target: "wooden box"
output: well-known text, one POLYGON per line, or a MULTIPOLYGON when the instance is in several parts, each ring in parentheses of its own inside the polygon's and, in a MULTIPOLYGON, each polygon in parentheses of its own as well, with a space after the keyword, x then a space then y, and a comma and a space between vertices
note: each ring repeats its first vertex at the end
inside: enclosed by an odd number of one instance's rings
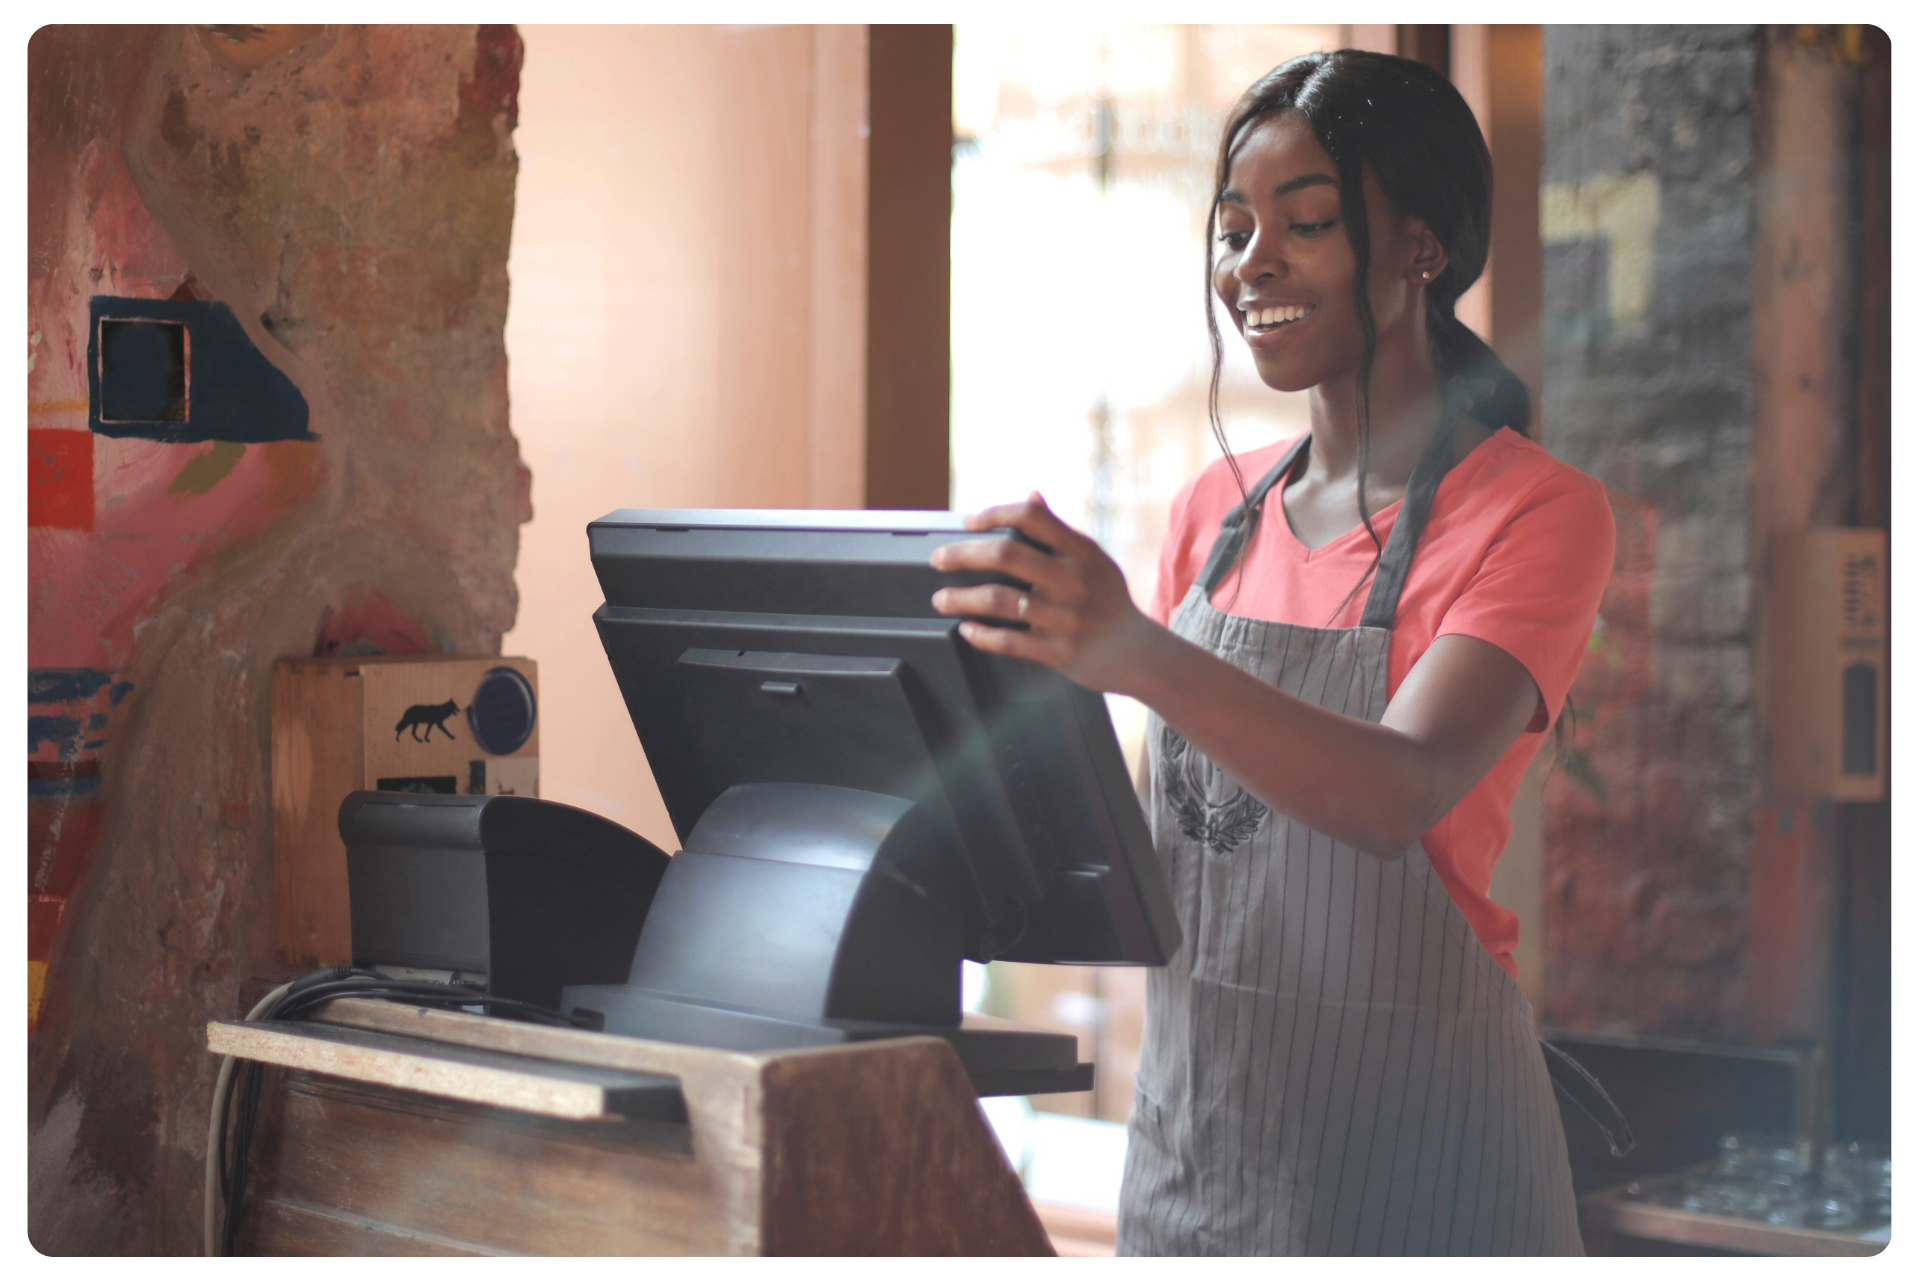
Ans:
POLYGON ((367 789, 453 793, 538 795, 537 667, 531 659, 493 657, 381 656, 280 660, 275 666, 272 719, 275 899, 279 955, 289 967, 310 968, 351 962, 351 929, 345 851, 337 829, 338 806, 349 792, 367 789))
POLYGON ((1779 536, 1775 542, 1772 585, 1771 728, 1773 785, 1780 797, 1867 802, 1885 797, 1888 741, 1886 533, 1878 528, 1813 528, 1779 536))

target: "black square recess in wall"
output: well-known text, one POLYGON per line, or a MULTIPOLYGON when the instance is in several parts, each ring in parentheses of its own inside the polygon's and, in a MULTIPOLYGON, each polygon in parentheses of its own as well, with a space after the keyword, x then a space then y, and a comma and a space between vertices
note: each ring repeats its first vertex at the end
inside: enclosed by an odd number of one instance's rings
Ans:
POLYGON ((188 378, 186 325, 176 322, 139 319, 101 319, 99 323, 100 395, 99 419, 107 422, 188 422, 188 378))

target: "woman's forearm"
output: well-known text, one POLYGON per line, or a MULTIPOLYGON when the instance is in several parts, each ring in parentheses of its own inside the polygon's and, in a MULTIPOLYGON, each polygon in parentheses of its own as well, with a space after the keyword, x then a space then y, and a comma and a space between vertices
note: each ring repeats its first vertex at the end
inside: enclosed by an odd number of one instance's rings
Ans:
POLYGON ((1152 625, 1139 636, 1136 661, 1126 663, 1122 692, 1142 702, 1261 801, 1298 822, 1363 851, 1391 859, 1401 856, 1458 798, 1447 796, 1447 771, 1436 767, 1433 750, 1397 729, 1333 712, 1292 696, 1159 627, 1152 625))
POLYGON ((1379 724, 1343 715, 1295 698, 1173 634, 1134 607, 1118 568, 1092 540, 1063 524, 1035 494, 1026 503, 985 510, 967 519, 972 528, 1015 527, 1031 541, 1005 539, 945 544, 931 554, 935 569, 994 572, 1030 585, 1026 590, 1003 582, 941 589, 932 600, 937 611, 971 617, 960 624, 961 636, 984 651, 1045 663, 1090 687, 1135 696, 1272 809, 1355 848, 1397 859, 1477 783, 1522 732, 1538 706, 1540 694, 1528 670, 1499 647, 1467 635, 1437 637, 1400 682, 1379 724), (1025 623, 1025 629, 986 625, 983 618, 1025 623))

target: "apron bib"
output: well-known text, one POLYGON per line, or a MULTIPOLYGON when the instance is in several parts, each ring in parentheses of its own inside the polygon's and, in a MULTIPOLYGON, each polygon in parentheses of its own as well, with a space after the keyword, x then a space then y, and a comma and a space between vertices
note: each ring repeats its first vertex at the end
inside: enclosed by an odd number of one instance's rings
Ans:
MULTIPOLYGON (((1482 946, 1417 842, 1396 862, 1360 852, 1271 811, 1153 715, 1150 826, 1170 876, 1185 941, 1169 966, 1148 972, 1146 1021, 1120 1203, 1117 1253, 1158 1255, 1357 1254, 1581 1254, 1565 1135, 1528 1006, 1516 982, 1482 946)), ((1171 621, 1174 632, 1293 696, 1346 715, 1378 722, 1386 707, 1389 630, 1434 493, 1453 461, 1452 427, 1466 400, 1450 391, 1440 431, 1415 471, 1379 565, 1359 628, 1311 628, 1227 615, 1209 601, 1247 542, 1263 498, 1290 471, 1311 438, 1305 436, 1226 519, 1207 565, 1171 621)))

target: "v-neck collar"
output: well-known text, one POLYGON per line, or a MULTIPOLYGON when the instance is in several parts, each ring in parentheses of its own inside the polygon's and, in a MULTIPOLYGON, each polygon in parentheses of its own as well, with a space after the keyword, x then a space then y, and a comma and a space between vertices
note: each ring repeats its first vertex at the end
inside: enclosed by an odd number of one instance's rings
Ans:
MULTIPOLYGON (((1271 517, 1271 506, 1277 503, 1281 517, 1275 541, 1284 552, 1298 562, 1307 563, 1340 555, 1356 540, 1371 546, 1372 541, 1367 532, 1366 522, 1357 523, 1346 531, 1317 547, 1308 547, 1298 536, 1285 509, 1284 494, 1287 483, 1284 479, 1268 493, 1265 504, 1271 517)), ((1481 448, 1512 429, 1503 426, 1492 431, 1454 464, 1442 480, 1442 485, 1468 467, 1484 461, 1481 448)), ((1383 546, 1391 531, 1391 523, 1382 524, 1390 518, 1397 518, 1406 498, 1401 496, 1369 514, 1383 546)), ((1310 430, 1308 444, 1294 464, 1296 469, 1306 466, 1311 447, 1310 430)))

